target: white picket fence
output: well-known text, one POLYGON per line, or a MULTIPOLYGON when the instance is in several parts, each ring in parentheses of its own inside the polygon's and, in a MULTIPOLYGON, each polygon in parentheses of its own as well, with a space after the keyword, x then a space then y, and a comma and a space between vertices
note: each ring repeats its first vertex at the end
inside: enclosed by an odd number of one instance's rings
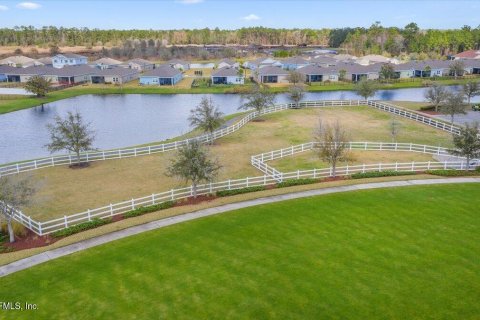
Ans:
MULTIPOLYGON (((131 148, 89 152, 82 153, 80 157, 82 162, 102 161, 107 160, 134 157, 148 155, 175 150, 185 145, 190 141, 195 139, 205 143, 215 140, 237 131, 253 119, 262 115, 285 110, 296 106, 292 103, 280 104, 265 109, 261 112, 251 112, 239 121, 232 125, 215 131, 211 134, 205 134, 190 139, 155 145, 131 148)), ((4 165, 0 165, 0 176, 9 175, 49 167, 63 165, 69 165, 77 161, 76 156, 71 154, 33 160, 4 165)), ((315 107, 338 106, 353 106, 366 105, 367 101, 355 100, 327 100, 323 101, 306 101, 300 103, 300 107, 315 107)))

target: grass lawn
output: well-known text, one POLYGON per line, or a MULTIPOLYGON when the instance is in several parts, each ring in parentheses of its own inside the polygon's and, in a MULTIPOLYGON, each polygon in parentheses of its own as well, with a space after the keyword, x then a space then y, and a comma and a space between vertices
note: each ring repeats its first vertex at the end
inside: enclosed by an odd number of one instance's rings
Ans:
MULTIPOLYGON (((37 195, 32 207, 25 210, 26 214, 43 221, 56 217, 76 213, 117 202, 168 190, 186 185, 184 181, 166 177, 165 172, 171 158, 175 156, 174 151, 147 156, 95 162, 88 168, 77 170, 70 169, 66 166, 47 168, 27 173, 40 181, 41 188, 37 195)), ((312 141, 312 133, 320 117, 325 121, 340 120, 350 132, 352 141, 390 141, 388 127, 390 115, 368 107, 331 107, 312 109, 288 110, 264 116, 262 122, 251 122, 237 132, 217 140, 210 150, 223 166, 218 178, 220 180, 258 176, 263 174, 249 164, 251 155, 306 142, 312 141)), ((451 138, 449 134, 406 119, 399 119, 402 125, 398 140, 402 142, 412 142, 425 144, 449 146, 451 138)), ((394 158, 385 158, 385 161, 394 162, 396 158, 403 156, 394 154, 394 158)), ((417 157, 408 161, 417 161, 417 157)), ((378 162, 375 158, 372 162, 378 162)))
MULTIPOLYGON (((348 152, 348 159, 344 161, 338 162, 337 166, 355 165, 379 163, 406 162, 429 162, 427 161, 437 162, 431 155, 413 152, 375 151, 352 150, 348 152)), ((317 151, 310 150, 301 153, 268 162, 269 165, 283 172, 288 172, 298 170, 306 170, 324 168, 328 168, 331 166, 326 162, 322 161, 319 157, 317 151)))
POLYGON ((478 184, 410 187, 352 192, 289 201, 249 208, 181 224, 127 238, 37 266, 3 278, 0 293, 4 301, 25 301, 38 304, 38 311, 0 311, 2 319, 36 318, 41 319, 171 319, 466 319, 477 319, 480 312, 480 239, 479 198, 471 195, 478 192, 478 184))
MULTIPOLYGON (((216 93, 236 93, 241 92, 246 89, 249 85, 228 87, 217 86, 194 88, 190 88, 191 80, 181 81, 177 86, 166 87, 152 86, 139 86, 137 81, 133 81, 122 86, 94 84, 82 85, 58 91, 51 92, 44 98, 40 99, 32 97, 22 97, 12 100, 0 100, 0 114, 37 106, 41 104, 86 94, 166 94, 189 93, 195 94, 216 93)), ((353 90, 354 84, 334 84, 306 86, 306 90, 313 92, 322 91, 353 90)), ((424 86, 424 81, 410 81, 390 84, 380 84, 378 89, 392 89, 422 87, 424 86)), ((435 81, 445 85, 455 85, 462 84, 471 80, 471 78, 454 80, 450 79, 440 80, 435 81)), ((273 92, 284 92, 288 91, 289 86, 274 86, 269 89, 273 92)))

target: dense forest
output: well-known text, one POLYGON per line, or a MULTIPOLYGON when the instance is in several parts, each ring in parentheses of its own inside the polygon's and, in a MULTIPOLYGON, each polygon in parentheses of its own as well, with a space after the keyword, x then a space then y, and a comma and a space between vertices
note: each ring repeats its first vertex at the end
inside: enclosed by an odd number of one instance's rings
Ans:
POLYGON ((7 46, 24 46, 37 45, 41 47, 58 46, 100 46, 122 48, 136 46, 146 49, 153 48, 157 51, 169 45, 203 45, 207 44, 238 45, 312 45, 338 48, 342 48, 345 52, 356 55, 369 54, 385 54, 395 56, 402 54, 420 53, 432 55, 444 55, 453 54, 469 49, 480 49, 480 26, 473 28, 469 26, 465 26, 460 29, 441 30, 435 29, 422 30, 415 23, 411 23, 403 28, 391 27, 383 27, 378 21, 367 28, 311 29, 276 29, 260 27, 244 28, 236 30, 206 29, 182 30, 106 30, 82 28, 68 28, 46 27, 38 29, 31 26, 24 26, 0 29, 0 45, 7 46))

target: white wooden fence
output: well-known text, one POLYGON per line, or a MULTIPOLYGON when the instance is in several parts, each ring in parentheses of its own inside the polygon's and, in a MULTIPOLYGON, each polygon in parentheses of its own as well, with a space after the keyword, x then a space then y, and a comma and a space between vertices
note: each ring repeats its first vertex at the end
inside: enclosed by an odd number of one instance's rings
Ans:
MULTIPOLYGON (((175 150, 183 146, 193 139, 206 143, 220 138, 237 131, 253 119, 262 115, 284 110, 295 107, 294 103, 288 103, 284 104, 280 104, 267 108, 261 112, 251 112, 239 121, 232 125, 215 131, 211 134, 205 134, 190 139, 155 145, 141 147, 90 152, 82 153, 80 157, 82 162, 100 161, 141 156, 175 150)), ((0 165, 0 176, 2 176, 49 167, 63 165, 68 165, 76 162, 76 156, 72 154, 68 154, 29 161, 19 162, 11 164, 0 165)), ((299 103, 301 107, 349 106, 354 106, 365 105, 367 101, 355 100, 326 100, 324 101, 308 101, 299 103)))

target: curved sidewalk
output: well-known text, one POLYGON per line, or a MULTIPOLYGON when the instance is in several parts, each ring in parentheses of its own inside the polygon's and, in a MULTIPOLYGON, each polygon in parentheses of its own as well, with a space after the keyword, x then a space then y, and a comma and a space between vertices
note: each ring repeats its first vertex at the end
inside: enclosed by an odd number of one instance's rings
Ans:
POLYGON ((480 177, 466 177, 464 178, 451 178, 396 181, 369 183, 310 190, 260 198, 204 209, 197 211, 154 221, 144 224, 117 231, 90 239, 85 240, 69 245, 51 250, 26 258, 22 259, 0 267, 0 277, 14 273, 57 258, 130 236, 183 222, 243 208, 282 201, 307 197, 336 193, 359 190, 422 185, 451 184, 456 183, 480 183, 480 177))

